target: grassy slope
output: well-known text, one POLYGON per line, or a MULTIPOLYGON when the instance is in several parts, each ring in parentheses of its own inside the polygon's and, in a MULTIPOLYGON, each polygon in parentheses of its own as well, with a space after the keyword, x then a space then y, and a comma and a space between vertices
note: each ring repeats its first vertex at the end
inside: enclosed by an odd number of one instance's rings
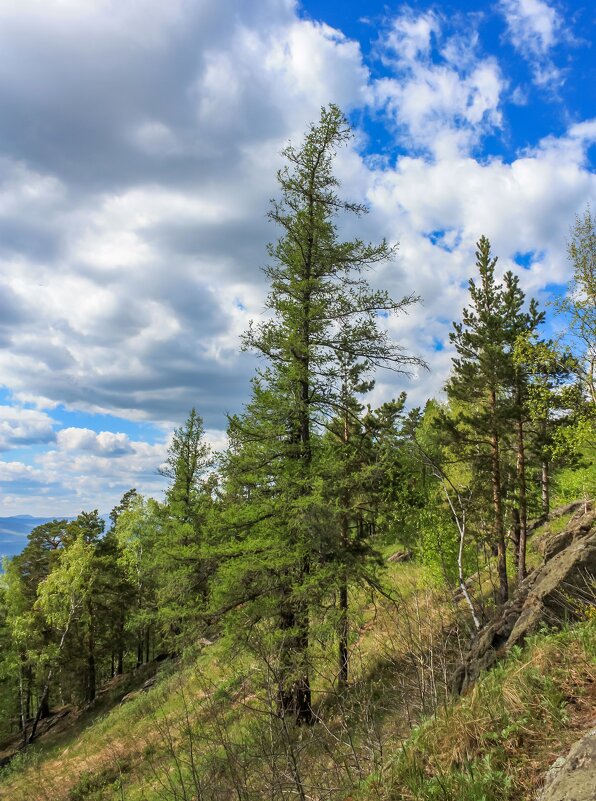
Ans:
MULTIPOLYGON (((314 645, 317 660, 313 699, 323 722, 311 728, 287 729, 271 714, 259 654, 233 653, 216 643, 188 661, 186 665, 161 665, 158 685, 121 706, 108 704, 78 720, 74 727, 49 736, 0 772, 0 800, 11 801, 192 801, 202 796, 209 801, 296 798, 296 777, 289 767, 294 756, 309 799, 488 801, 527 800, 547 767, 587 727, 596 702, 596 618, 556 634, 543 633, 484 678, 468 696, 453 703, 446 694, 447 675, 469 633, 456 622, 458 611, 449 598, 428 583, 427 573, 417 564, 390 564, 388 582, 399 597, 397 603, 375 602, 362 593, 354 620, 358 630, 352 656, 353 683, 349 693, 340 696, 333 682, 334 664, 326 641, 314 645), (426 713, 436 708, 441 710, 419 726, 426 713)), ((548 530, 559 530, 564 521, 556 520, 548 530)), ((535 534, 536 545, 547 531, 535 534)))
POLYGON ((371 798, 371 789, 378 782, 384 787, 378 798, 391 799, 438 801, 504 801, 532 798, 548 766, 578 738, 578 734, 593 722, 596 703, 596 616, 562 632, 536 635, 523 650, 515 649, 504 662, 483 678, 470 693, 419 727, 388 762, 381 774, 371 776, 357 798, 371 798))
MULTIPOLYGON (((387 698, 380 708, 367 694, 365 702, 377 719, 374 728, 380 732, 378 742, 370 744, 374 754, 367 762, 361 742, 352 751, 342 746, 332 751, 319 726, 290 732, 301 750, 302 769, 312 776, 309 764, 320 761, 339 776, 327 786, 343 784, 343 790, 307 793, 309 798, 397 799, 457 801, 505 801, 529 798, 548 765, 574 741, 593 715, 596 698, 596 619, 592 618, 563 632, 537 635, 524 651, 515 651, 505 662, 484 678, 468 696, 448 705, 404 739, 404 720, 397 719, 398 699, 389 708, 388 719, 382 719, 387 710, 387 698), (352 776, 348 780, 346 762, 351 761, 352 776)), ((71 731, 58 735, 13 764, 0 782, 0 798, 12 801, 118 799, 133 801, 182 798, 193 799, 189 754, 195 745, 198 773, 213 775, 213 760, 225 761, 225 737, 214 747, 217 726, 226 730, 230 751, 254 747, 252 758, 259 760, 259 731, 251 717, 250 695, 229 676, 215 647, 199 657, 192 667, 164 678, 154 689, 71 731)), ((329 700, 323 715, 325 728, 338 732, 348 715, 339 715, 329 700)), ((265 792, 267 782, 258 783, 255 772, 243 765, 246 784, 255 792, 265 792)), ((378 660, 372 678, 381 686, 384 676, 378 660)), ((290 782, 276 797, 292 798, 290 782)), ((354 725, 354 738, 365 739, 365 734, 354 725)))

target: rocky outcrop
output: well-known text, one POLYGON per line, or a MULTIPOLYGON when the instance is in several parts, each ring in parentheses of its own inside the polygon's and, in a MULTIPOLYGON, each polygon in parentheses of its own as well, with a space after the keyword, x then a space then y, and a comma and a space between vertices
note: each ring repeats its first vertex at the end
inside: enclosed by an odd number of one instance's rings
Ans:
POLYGON ((543 788, 538 797, 538 801, 594 801, 596 797, 596 728, 592 728, 577 742, 573 746, 567 756, 559 758, 548 771, 543 788))
POLYGON ((481 673, 494 665, 498 658, 514 645, 521 644, 527 635, 536 631, 540 625, 558 626, 565 621, 577 619, 588 603, 594 603, 594 591, 590 587, 596 574, 596 530, 593 503, 582 504, 582 508, 572 517, 564 531, 550 538, 545 545, 543 564, 529 575, 520 585, 514 597, 504 605, 495 618, 478 633, 466 657, 456 672, 452 687, 457 694, 463 692, 474 683, 481 673))
POLYGON ((413 552, 409 549, 403 549, 399 550, 387 558, 387 561, 391 563, 397 563, 410 562, 413 558, 413 552))
POLYGON ((532 532, 543 525, 547 522, 554 520, 558 518, 575 512, 585 507, 585 500, 578 500, 557 508, 549 513, 540 517, 528 526, 528 533, 532 532))

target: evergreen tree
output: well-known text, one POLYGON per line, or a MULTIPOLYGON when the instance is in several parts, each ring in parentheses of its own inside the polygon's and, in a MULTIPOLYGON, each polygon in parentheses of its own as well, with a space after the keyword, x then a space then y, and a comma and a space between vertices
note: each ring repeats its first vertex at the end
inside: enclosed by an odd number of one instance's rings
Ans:
POLYGON ((264 356, 268 362, 253 381, 253 396, 243 415, 230 419, 230 449, 226 462, 228 498, 238 501, 233 506, 235 548, 241 547, 242 557, 227 562, 226 569, 245 590, 238 602, 258 599, 258 614, 276 613, 281 667, 280 703, 283 710, 294 709, 299 720, 310 720, 308 650, 311 606, 323 590, 318 569, 326 558, 330 521, 316 489, 320 452, 320 434, 327 420, 345 415, 349 406, 342 397, 346 360, 365 361, 367 369, 382 366, 398 369, 420 362, 404 353, 378 325, 379 312, 392 313, 405 309, 416 300, 412 295, 394 302, 385 291, 372 291, 364 275, 370 267, 390 259, 394 251, 384 242, 376 246, 357 239, 339 242, 334 217, 341 212, 364 214, 365 207, 340 199, 332 166, 336 151, 352 137, 348 123, 335 105, 322 110, 319 124, 311 126, 300 149, 290 145, 282 152, 288 164, 278 174, 282 198, 273 202, 269 218, 282 229, 282 237, 268 249, 272 264, 265 271, 272 287, 266 303, 270 319, 249 329, 244 344, 264 356))
POLYGON ((185 423, 174 431, 165 466, 161 468, 160 473, 171 480, 167 492, 167 502, 172 514, 180 521, 190 525, 196 530, 200 524, 198 517, 205 473, 212 463, 210 447, 205 441, 205 433, 202 419, 193 407, 185 423))
POLYGON ((513 508, 514 523, 513 531, 514 560, 517 567, 519 581, 523 580, 526 574, 526 548, 528 521, 526 430, 529 414, 529 375, 522 362, 515 360, 514 355, 516 342, 521 338, 529 339, 535 337, 538 327, 544 320, 544 312, 539 312, 536 301, 531 299, 528 310, 524 311, 525 295, 519 285, 519 279, 508 271, 503 279, 507 337, 505 354, 511 366, 512 415, 515 428, 516 476, 516 502, 513 508))
POLYGON ((50 574, 39 584, 38 597, 35 605, 56 635, 54 646, 48 650, 46 658, 46 669, 37 710, 27 742, 32 742, 35 738, 38 725, 47 702, 53 676, 66 643, 69 634, 79 615, 84 612, 88 598, 92 595, 97 572, 94 562, 94 545, 86 539, 82 529, 73 541, 61 553, 57 564, 50 574))
POLYGON ((214 568, 214 563, 207 553, 212 525, 211 518, 214 506, 213 499, 216 477, 211 469, 213 462, 210 446, 206 441, 203 420, 193 408, 183 426, 175 430, 165 467, 160 472, 171 479, 166 494, 166 503, 162 510, 159 532, 162 540, 159 546, 161 563, 160 580, 158 587, 160 624, 164 635, 171 640, 171 646, 175 649, 175 641, 197 626, 200 613, 207 601, 209 580, 214 568))
POLYGON ((483 237, 477 242, 476 263, 480 278, 477 284, 472 278, 469 283, 470 306, 463 309, 463 322, 455 324, 450 337, 457 353, 446 389, 449 399, 460 403, 455 425, 450 426, 455 438, 467 447, 467 455, 473 457, 477 470, 483 471, 489 476, 492 493, 493 519, 493 540, 497 553, 497 567, 499 583, 498 599, 503 604, 508 597, 503 496, 503 452, 510 429, 509 423, 512 412, 511 401, 508 391, 511 385, 511 365, 507 350, 510 341, 506 292, 495 278, 496 257, 491 256, 489 240, 483 237))
POLYGON ((162 510, 157 502, 137 494, 134 500, 125 511, 120 514, 116 523, 115 534, 118 544, 119 569, 123 572, 128 590, 127 596, 129 603, 125 627, 135 653, 135 663, 137 667, 149 660, 151 639, 158 617, 158 590, 160 579, 167 580, 162 569, 162 557, 158 543, 165 544, 161 535, 161 529, 163 517, 162 510))
POLYGON ((120 515, 131 507, 139 496, 136 488, 132 488, 124 493, 120 501, 111 511, 109 517, 110 517, 111 529, 115 529, 120 515))

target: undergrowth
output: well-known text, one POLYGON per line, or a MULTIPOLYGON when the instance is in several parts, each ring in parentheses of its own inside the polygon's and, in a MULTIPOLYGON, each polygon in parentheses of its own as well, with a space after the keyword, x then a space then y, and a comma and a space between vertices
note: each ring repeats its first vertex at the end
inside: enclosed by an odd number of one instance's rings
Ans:
POLYGON ((463 698, 452 700, 447 693, 450 666, 456 662, 469 632, 457 628, 458 610, 434 587, 424 589, 422 574, 407 587, 411 566, 394 565, 394 578, 403 591, 399 602, 367 606, 361 617, 351 687, 341 692, 334 684, 321 642, 314 693, 319 720, 313 727, 298 727, 276 714, 276 688, 265 655, 227 652, 219 642, 183 665, 163 665, 161 678, 154 687, 93 720, 83 729, 34 747, 0 772, 0 799, 8 801, 228 801, 231 797, 243 801, 424 801, 520 801, 530 799, 547 767, 570 745, 594 708, 596 681, 596 616, 587 613, 584 621, 555 634, 544 630, 530 639, 524 649, 516 648, 463 698))
POLYGON ((479 681, 469 694, 418 728, 387 765, 382 776, 371 777, 361 790, 358 799, 366 799, 368 790, 376 780, 385 787, 383 798, 393 801, 515 801, 531 798, 546 768, 576 736, 593 708, 596 677, 596 621, 589 615, 588 620, 558 633, 542 633, 533 637, 525 649, 513 648, 507 659, 479 681))

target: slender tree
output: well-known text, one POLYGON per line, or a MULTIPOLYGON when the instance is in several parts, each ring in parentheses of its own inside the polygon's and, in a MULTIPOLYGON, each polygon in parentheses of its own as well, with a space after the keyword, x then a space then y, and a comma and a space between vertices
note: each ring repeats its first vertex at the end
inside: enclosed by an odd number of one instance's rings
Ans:
POLYGON ((507 340, 505 354, 510 365, 512 406, 512 415, 515 428, 516 476, 516 504, 514 508, 514 557, 520 582, 526 576, 526 548, 528 524, 527 457, 527 433, 526 428, 529 418, 529 374, 522 362, 514 358, 516 342, 521 338, 534 338, 538 328, 544 320, 544 312, 539 312, 536 300, 531 298, 528 309, 524 309, 526 297, 519 285, 519 279, 510 272, 506 272, 503 280, 504 292, 503 298, 505 307, 507 340))
POLYGON ((567 294, 554 305, 565 318, 568 342, 578 361, 579 373, 587 396, 593 405, 596 404, 596 220, 589 205, 582 215, 576 217, 567 246, 568 257, 573 267, 573 275, 567 294))
POLYGON ((511 403, 508 393, 511 383, 511 365, 507 353, 509 341, 508 318, 504 288, 495 279, 496 257, 491 256, 489 239, 482 237, 477 244, 476 264, 479 275, 478 284, 472 278, 469 283, 470 306, 463 309, 463 321, 455 324, 450 338, 456 350, 451 376, 446 386, 448 397, 459 403, 458 415, 451 429, 457 439, 468 446, 468 455, 472 455, 477 470, 486 470, 490 479, 493 511, 493 539, 497 554, 497 567, 499 583, 498 599, 503 604, 508 598, 503 492, 503 453, 511 416, 511 403))

